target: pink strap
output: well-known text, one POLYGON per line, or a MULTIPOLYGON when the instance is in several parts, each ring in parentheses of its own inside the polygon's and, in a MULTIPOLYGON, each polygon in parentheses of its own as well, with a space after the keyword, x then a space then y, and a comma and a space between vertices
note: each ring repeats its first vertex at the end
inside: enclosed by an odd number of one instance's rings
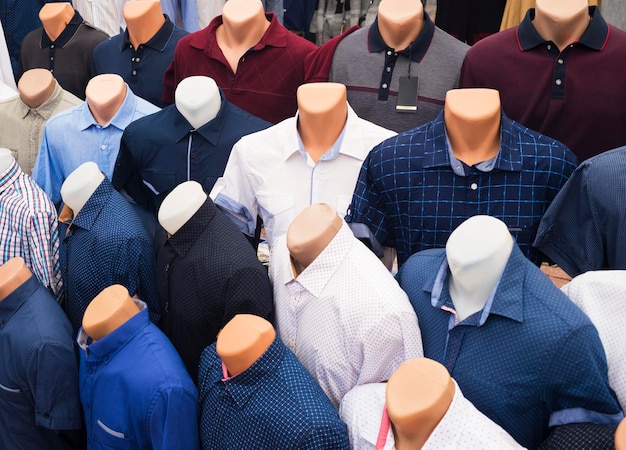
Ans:
POLYGON ((375 450, 383 450, 386 444, 388 434, 390 427, 390 422, 387 409, 385 404, 383 410, 381 422, 376 444, 375 450))
POLYGON ((226 366, 224 362, 222 360, 222 365, 223 377, 222 381, 224 382, 230 379, 231 378, 228 374, 228 371, 226 366))

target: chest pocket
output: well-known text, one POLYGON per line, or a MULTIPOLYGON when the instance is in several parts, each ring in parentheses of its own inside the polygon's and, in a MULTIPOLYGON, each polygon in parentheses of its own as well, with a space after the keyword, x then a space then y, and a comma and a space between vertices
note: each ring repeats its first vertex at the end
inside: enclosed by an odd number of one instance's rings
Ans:
POLYGON ((166 193, 173 189, 176 185, 176 177, 175 173, 150 170, 142 170, 141 175, 143 184, 154 194, 158 195, 166 193))
POLYGON ((133 448, 133 442, 124 432, 116 430, 108 426, 98 419, 95 426, 93 435, 94 441, 93 446, 94 450, 129 450, 133 448))
POLYGON ((11 412, 12 419, 11 424, 11 431, 15 434, 23 434, 31 432, 34 428, 34 419, 35 415, 33 406, 26 396, 19 387, 14 387, 11 382, 3 381, 0 384, 0 409, 11 412))

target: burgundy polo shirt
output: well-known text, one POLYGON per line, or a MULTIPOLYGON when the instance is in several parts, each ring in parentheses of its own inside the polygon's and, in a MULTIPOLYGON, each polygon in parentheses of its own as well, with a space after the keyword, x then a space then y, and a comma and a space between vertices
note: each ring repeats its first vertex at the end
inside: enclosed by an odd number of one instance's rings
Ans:
POLYGON ((567 145, 578 157, 579 163, 597 154, 626 144, 626 32, 607 24, 596 7, 589 7, 591 20, 580 40, 559 51, 553 42, 544 40, 537 32, 532 23, 535 13, 535 9, 530 9, 520 25, 481 40, 468 51, 461 72, 460 87, 492 87, 500 92, 503 109, 509 117, 531 129, 558 140, 567 145))
POLYGON ((297 109, 296 90, 304 81, 304 60, 307 54, 316 49, 314 44, 290 32, 279 23, 273 13, 267 13, 266 17, 270 20, 270 25, 258 43, 244 54, 240 59, 236 74, 230 67, 216 40, 216 30, 222 23, 222 16, 215 17, 206 28, 184 37, 177 44, 173 61, 164 75, 164 90, 162 100, 169 104, 174 103, 174 92, 179 82, 190 76, 208 76, 214 79, 229 101, 249 113, 274 124, 295 115, 297 109))

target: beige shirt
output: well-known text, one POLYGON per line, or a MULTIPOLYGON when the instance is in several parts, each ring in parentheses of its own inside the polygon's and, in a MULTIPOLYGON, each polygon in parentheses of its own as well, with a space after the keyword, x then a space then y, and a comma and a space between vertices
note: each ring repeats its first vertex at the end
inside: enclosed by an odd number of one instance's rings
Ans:
POLYGON ((34 109, 29 108, 18 96, 8 100, 0 101, 0 147, 10 149, 22 171, 30 175, 34 166, 40 146, 45 124, 50 117, 57 113, 82 103, 80 99, 62 88, 57 82, 51 97, 40 106, 34 109))

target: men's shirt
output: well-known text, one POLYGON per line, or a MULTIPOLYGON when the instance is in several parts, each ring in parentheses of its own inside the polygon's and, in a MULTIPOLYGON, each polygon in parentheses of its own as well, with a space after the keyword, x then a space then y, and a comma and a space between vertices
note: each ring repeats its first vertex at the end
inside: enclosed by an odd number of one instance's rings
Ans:
POLYGON ((15 91, 17 91, 17 87, 16 85, 10 58, 4 33, 3 27, 0 21, 0 81, 5 85, 15 91))
POLYGON ((262 218, 268 242, 272 244, 275 238, 287 232, 288 227, 297 214, 309 205, 322 202, 332 205, 340 215, 345 214, 352 195, 361 164, 372 147, 396 133, 359 118, 348 104, 348 115, 344 129, 332 147, 315 163, 307 153, 301 140, 297 128, 298 117, 293 117, 265 130, 244 137, 234 145, 222 179, 218 180, 211 194, 217 205, 230 215, 242 232, 250 236, 254 235, 257 214, 262 218))
POLYGON ((124 130, 132 121, 158 111, 157 107, 133 94, 132 90, 127 85, 125 99, 111 120, 106 125, 100 125, 93 116, 86 101, 51 118, 45 126, 40 149, 32 174, 33 178, 44 190, 56 205, 61 201, 60 190, 65 179, 79 166, 85 162, 92 161, 96 163, 101 171, 110 179, 113 173, 114 165, 118 155, 121 137, 124 130))
POLYGON ((87 428, 88 449, 133 449, 140 450, 199 449, 197 391, 179 356, 165 335, 150 321, 146 304, 139 300, 134 300, 140 311, 119 327, 94 343, 82 328, 77 338, 80 356, 80 398, 87 428))
POLYGON ((49 69, 62 87, 81 99, 85 99, 85 89, 91 77, 92 56, 94 48, 101 42, 108 38, 107 34, 84 21, 81 15, 76 11, 73 17, 59 36, 53 42, 42 27, 34 30, 24 37, 21 48, 18 79, 27 70, 35 68, 49 69))
POLYGON ((576 276, 584 272, 605 269, 626 269, 626 235, 623 230, 626 219, 626 176, 626 146, 596 156, 585 161, 577 168, 551 204, 540 223, 534 245, 549 257, 571 276, 576 276))
POLYGON ((296 277, 293 270, 285 235, 276 240, 271 254, 270 277, 273 286, 276 312, 276 328, 282 340, 320 385, 336 408, 345 394, 356 385, 386 381, 403 361, 423 356, 420 332, 417 320, 406 295, 386 268, 371 251, 355 238, 345 222, 339 231, 309 266, 296 277))
MULTIPOLYGON (((498 450, 522 448, 509 434, 483 414, 469 401, 465 398, 458 384, 454 382, 455 389, 451 404, 422 447, 422 450, 436 450, 440 449, 455 450, 498 450)), ((394 434, 386 410, 386 383, 359 385, 346 394, 340 405, 340 416, 348 426, 351 448, 358 450, 395 450, 394 434), (379 435, 384 441, 384 446, 377 446, 379 435)))
POLYGON ((227 101, 220 90, 221 106, 215 118, 195 130, 173 104, 157 113, 138 120, 128 126, 122 135, 121 144, 112 182, 118 190, 122 188, 138 203, 156 215, 161 203, 173 188, 185 181, 194 180, 201 184, 205 192, 210 192, 218 177, 222 176, 233 146, 242 136, 267 128, 270 124, 249 114, 227 101))
POLYGON ((43 136, 45 123, 55 114, 73 107, 81 103, 80 99, 62 88, 56 80, 55 87, 51 96, 37 108, 31 108, 24 103, 19 96, 0 102, 0 146, 10 149, 14 157, 23 171, 30 175, 33 169, 40 147, 43 136))
POLYGON ((174 25, 169 17, 165 14, 165 22, 153 37, 145 43, 141 44, 135 49, 129 39, 128 30, 116 35, 101 43, 94 49, 91 73, 92 77, 102 74, 112 73, 119 74, 130 87, 136 95, 159 107, 167 105, 160 100, 163 90, 163 76, 167 68, 174 58, 174 50, 179 40, 188 33, 174 25))
POLYGON ((478 214, 494 216, 504 222, 526 256, 538 264, 543 257, 531 245, 541 218, 555 196, 576 167, 576 158, 564 145, 513 122, 503 112, 501 117, 500 148, 496 159, 484 165, 466 166, 455 158, 448 146, 443 111, 434 121, 385 141, 372 150, 363 164, 346 221, 366 224, 380 244, 397 249, 399 266, 413 253, 430 248, 444 247, 451 232, 467 218, 478 214))
POLYGON ((615 427, 606 426, 589 423, 575 423, 557 427, 552 431, 550 435, 538 448, 538 450, 557 450, 578 448, 593 449, 614 449, 616 433, 615 427))
POLYGON ((277 337, 264 354, 242 373, 229 378, 226 368, 216 352, 216 343, 212 344, 204 350, 201 356, 198 382, 201 414, 200 431, 203 449, 240 449, 247 448, 285 450, 290 449, 349 449, 348 436, 345 424, 341 421, 335 409, 319 386, 293 354, 277 337))
POLYGON ((127 288, 131 296, 137 295, 148 304, 151 318, 158 325, 160 316, 155 277, 155 259, 151 237, 129 203, 111 185, 108 179, 104 179, 77 214, 72 217, 72 211, 66 206, 60 215, 61 241, 61 261, 66 297, 65 309, 75 332, 80 328, 85 310, 91 301, 104 289, 114 284, 120 284, 127 288))
MULTIPOLYGON (((226 1, 227 0, 197 0, 198 6, 198 13, 200 21, 200 27, 203 28, 207 26, 213 18, 221 14, 226 1)), ((283 0, 261 0, 265 12, 269 12, 274 13, 281 24, 283 23, 283 12, 284 14, 283 0)))
POLYGON ((548 436, 549 428, 571 423, 588 422, 616 427, 624 415, 608 382, 606 357, 597 330, 587 316, 576 306, 514 245, 511 254, 500 279, 483 309, 459 322, 449 291, 450 272, 444 249, 431 249, 415 254, 399 269, 398 278, 417 314, 423 338, 424 356, 442 363, 461 388, 465 396, 484 414, 503 428, 523 447, 535 448, 548 436))
POLYGON ((215 340, 219 331, 237 314, 253 314, 272 321, 274 308, 271 288, 266 270, 259 261, 253 248, 227 217, 220 212, 208 197, 205 202, 187 222, 167 240, 164 234, 158 236, 155 246, 157 254, 157 280, 162 312, 162 329, 177 349, 193 379, 197 381, 198 365, 202 351, 215 340))
POLYGON ((369 26, 376 20, 378 8, 381 0, 342 0, 340 1, 316 0, 317 8, 310 25, 310 32, 316 35, 316 45, 320 46, 329 40, 339 35, 349 28, 354 26, 365 27, 369 26))
POLYGON ((71 327, 61 308, 50 294, 32 275, 0 302, 0 357, 3 361, 0 365, 0 449, 39 449, 68 450, 72 448, 55 432, 66 430, 80 430, 82 421, 79 399, 78 368, 73 344, 71 327))
POLYGON ((0 249, 0 264, 4 263, 14 257, 20 256, 42 285, 49 289, 57 299, 61 298, 63 285, 59 259, 59 235, 57 214, 54 206, 48 197, 30 177, 21 171, 17 163, 13 163, 4 173, 0 174, 0 249))
POLYGON ((216 40, 216 31, 222 23, 222 17, 218 16, 204 29, 182 38, 176 48, 174 60, 166 71, 163 82, 164 84, 163 101, 170 104, 174 102, 174 93, 179 82, 190 76, 208 76, 214 79, 218 86, 223 90, 227 100, 251 114, 274 124, 295 114, 297 107, 296 92, 298 87, 304 83, 304 57, 316 48, 314 44, 290 32, 281 25, 273 13, 267 13, 266 17, 270 21, 270 25, 258 43, 246 52, 240 59, 235 73, 226 59, 216 40))
POLYGON ((626 144, 626 128, 622 126, 626 119, 626 79, 620 75, 626 55, 626 32, 606 24, 597 7, 589 7, 590 18, 588 27, 579 39, 560 51, 553 42, 544 40, 538 33, 533 25, 535 10, 531 8, 520 25, 484 39, 468 51, 461 73, 460 86, 493 88, 499 90, 503 110, 513 119, 533 130, 561 141, 573 151, 581 162, 597 154, 626 144))

